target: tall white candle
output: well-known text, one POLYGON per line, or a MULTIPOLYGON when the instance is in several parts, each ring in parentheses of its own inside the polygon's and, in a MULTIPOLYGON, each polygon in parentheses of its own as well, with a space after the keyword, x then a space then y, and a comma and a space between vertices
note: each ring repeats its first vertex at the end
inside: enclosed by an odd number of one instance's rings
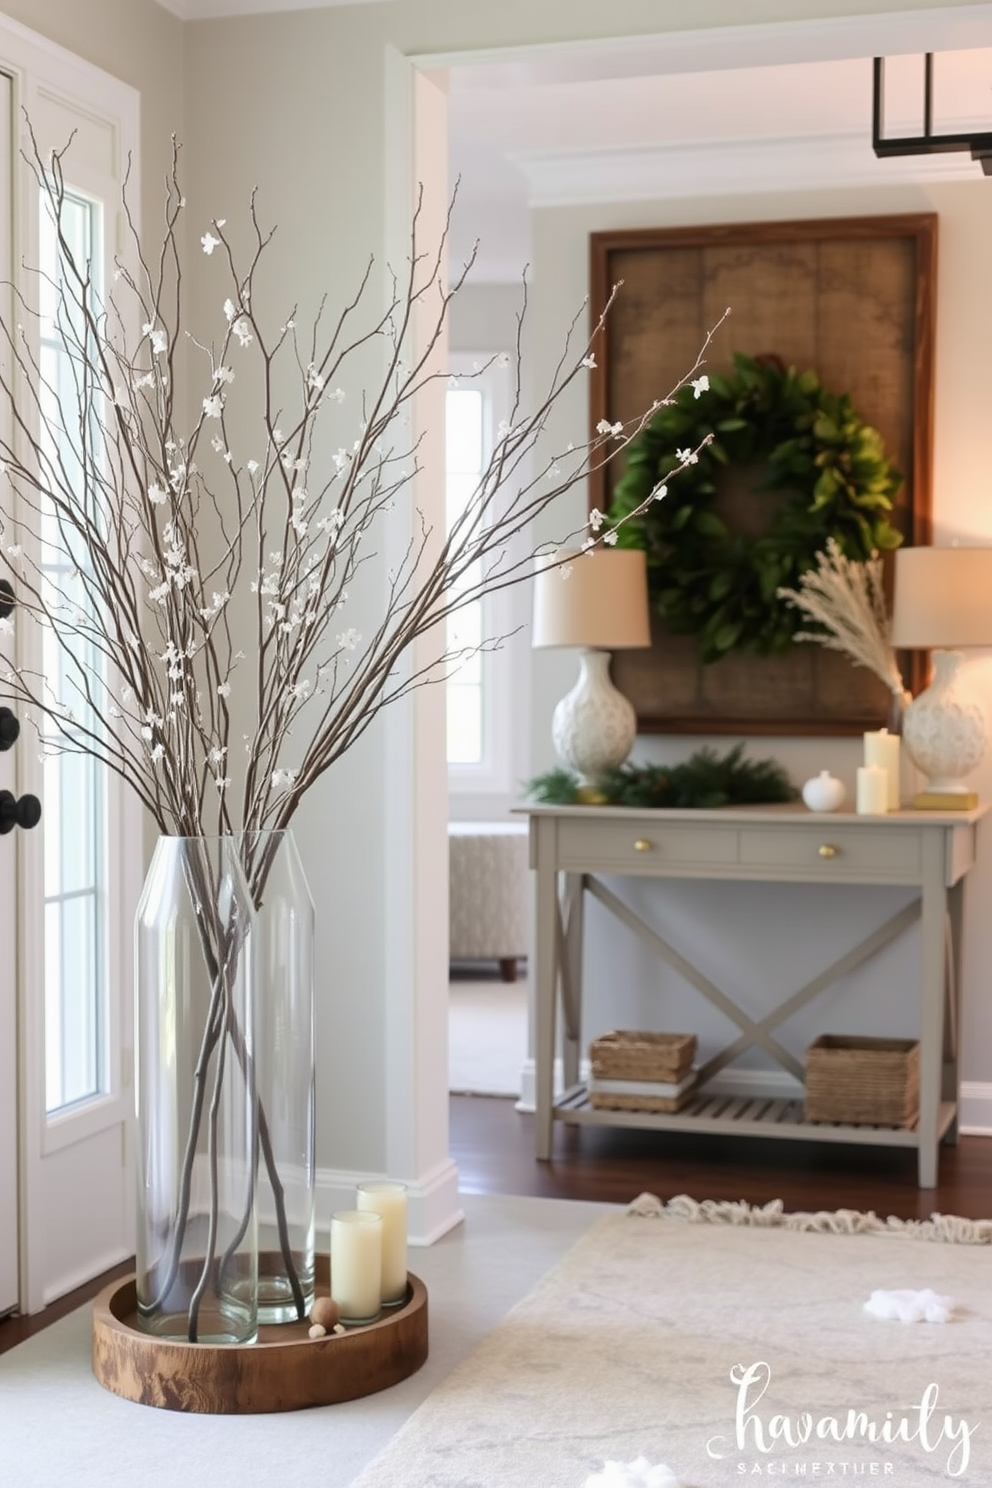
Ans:
POLYGON ((857 768, 856 809, 858 814, 886 814, 888 810, 888 775, 886 770, 876 766, 866 766, 857 768))
POLYGON ((396 1305, 406 1300, 407 1284, 407 1192, 405 1183, 390 1181, 378 1181, 359 1184, 357 1192, 358 1210, 378 1213, 382 1220, 382 1301, 384 1305, 396 1305))
POLYGON ((382 1272, 382 1219, 377 1213, 357 1210, 344 1210, 332 1214, 330 1232, 330 1296, 340 1306, 342 1323, 366 1323, 379 1316, 382 1272))
POLYGON ((892 811, 898 810, 900 805, 900 739, 898 734, 893 734, 885 729, 864 733, 864 765, 885 768, 888 776, 888 789, 887 793, 888 809, 892 811))

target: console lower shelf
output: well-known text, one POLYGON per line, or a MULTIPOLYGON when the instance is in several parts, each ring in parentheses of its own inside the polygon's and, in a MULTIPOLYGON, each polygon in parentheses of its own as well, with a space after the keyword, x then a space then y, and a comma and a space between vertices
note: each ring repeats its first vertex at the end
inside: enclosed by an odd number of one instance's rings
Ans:
MULTIPOLYGON (((703 1133, 914 1148, 920 1146, 917 1125, 901 1127, 805 1121, 803 1100, 793 1099, 697 1094, 679 1111, 671 1114, 593 1108, 589 1100, 587 1085, 578 1084, 567 1091, 554 1102, 553 1118, 564 1123, 703 1133)), ((938 1139, 943 1138, 954 1123, 956 1104, 944 1101, 939 1110, 938 1139)))

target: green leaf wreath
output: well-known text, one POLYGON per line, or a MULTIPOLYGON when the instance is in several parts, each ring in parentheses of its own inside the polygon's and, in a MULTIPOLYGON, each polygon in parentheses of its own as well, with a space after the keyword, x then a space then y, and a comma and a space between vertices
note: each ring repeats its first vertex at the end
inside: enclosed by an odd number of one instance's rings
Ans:
POLYGON ((888 460, 880 434, 858 416, 848 395, 826 391, 813 371, 798 372, 775 357, 751 357, 736 352, 731 376, 710 375, 707 386, 688 386, 660 408, 628 452, 627 464, 605 519, 618 528, 616 545, 646 550, 651 599, 671 632, 698 636, 700 661, 711 664, 736 648, 763 654, 787 650, 804 619, 776 596, 780 587, 795 585, 833 538, 844 556, 864 563, 875 551, 896 548, 903 539, 888 518, 902 478, 888 460), (759 490, 768 493, 768 524, 759 537, 735 533, 713 508, 721 467, 763 467, 759 490), (660 497, 639 517, 629 515, 655 491, 660 497))
POLYGON ((723 806, 779 803, 795 800, 798 794, 782 765, 772 759, 750 760, 743 758, 744 744, 738 744, 721 756, 705 746, 680 764, 667 765, 627 763, 602 775, 593 791, 581 786, 579 778, 564 768, 556 768, 527 782, 526 794, 537 803, 548 805, 605 804, 647 808, 688 808, 715 809, 723 806))

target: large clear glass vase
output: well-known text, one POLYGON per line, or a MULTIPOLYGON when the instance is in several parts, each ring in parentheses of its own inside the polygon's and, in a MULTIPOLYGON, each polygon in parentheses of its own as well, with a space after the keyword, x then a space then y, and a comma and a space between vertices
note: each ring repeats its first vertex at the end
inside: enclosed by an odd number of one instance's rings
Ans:
POLYGON ((257 1065, 259 1104, 259 1145, 257 1203, 259 1230, 259 1323, 272 1325, 307 1318, 315 1293, 315 1073, 313 981, 314 906, 291 830, 262 830, 240 836, 243 863, 256 913, 255 946, 257 1065))
POLYGON ((143 1329, 160 1337, 202 1343, 243 1344, 255 1340, 258 1323, 255 1182, 258 1131, 254 1063, 254 912, 235 837, 162 837, 156 846, 136 915, 135 962, 137 1007, 138 1149, 139 1180, 136 1249, 138 1321, 143 1329))

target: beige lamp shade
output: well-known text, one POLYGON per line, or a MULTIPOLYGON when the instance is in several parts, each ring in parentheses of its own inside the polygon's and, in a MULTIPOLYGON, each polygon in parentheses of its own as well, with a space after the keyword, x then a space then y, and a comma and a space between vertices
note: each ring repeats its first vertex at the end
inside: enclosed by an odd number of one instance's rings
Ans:
POLYGON ((609 651, 650 646, 650 627, 645 554, 641 551, 603 547, 584 551, 564 549, 539 560, 535 580, 532 643, 534 647, 568 647, 601 649, 609 651))
POLYGON ((895 578, 891 638, 893 646, 904 648, 954 648, 992 645, 992 548, 918 546, 895 550, 895 578))

